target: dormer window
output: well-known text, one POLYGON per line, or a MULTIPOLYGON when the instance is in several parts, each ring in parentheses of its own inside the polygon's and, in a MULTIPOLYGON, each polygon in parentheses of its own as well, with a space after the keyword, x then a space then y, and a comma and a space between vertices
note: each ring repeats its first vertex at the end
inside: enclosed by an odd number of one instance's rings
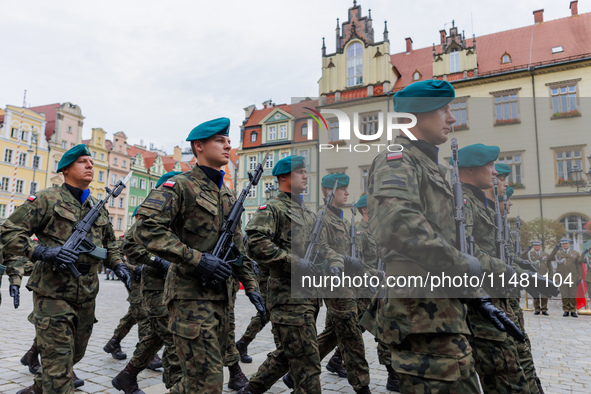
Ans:
POLYGON ((363 47, 359 42, 355 42, 348 47, 347 54, 347 87, 359 85, 363 83, 362 77, 363 71, 363 47))
POLYGON ((563 52, 564 50, 562 46, 556 46, 558 47, 554 47, 551 49, 551 53, 554 54, 563 52))
POLYGON ((257 137, 258 133, 255 131, 251 133, 251 137, 250 140, 251 142, 255 142, 257 141, 257 137))
POLYGON ((511 63, 511 57, 506 51, 502 56, 501 60, 501 64, 507 64, 511 63))
POLYGON ((450 73, 455 73, 460 71, 460 55, 459 50, 455 49, 450 52, 450 73))
POLYGON ((421 75, 419 71, 418 70, 413 73, 413 81, 417 81, 421 79, 421 75))

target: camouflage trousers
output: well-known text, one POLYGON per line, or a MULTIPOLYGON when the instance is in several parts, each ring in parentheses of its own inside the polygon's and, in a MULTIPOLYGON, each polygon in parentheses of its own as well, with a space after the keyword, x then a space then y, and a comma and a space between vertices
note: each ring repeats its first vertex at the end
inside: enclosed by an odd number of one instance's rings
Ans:
POLYGON ((533 393, 535 394, 539 393, 538 384, 538 379, 531 350, 531 343, 526 331, 522 309, 520 305, 520 298, 508 298, 509 305, 513 311, 515 317, 514 322, 520 329, 526 338, 526 342, 522 343, 516 342, 518 357, 525 376, 528 382, 529 388, 529 393, 533 393))
POLYGON ((472 349, 466 336, 462 334, 426 333, 422 334, 410 334, 398 345, 390 345, 392 366, 399 376, 400 393, 438 393, 463 394, 480 392, 472 355, 472 349))
POLYGON ((129 333, 135 324, 138 324, 138 339, 140 339, 151 331, 150 325, 147 319, 148 313, 142 305, 141 303, 130 303, 127 313, 121 318, 119 323, 114 332, 114 336, 121 342, 129 333))
POLYGON ((301 304, 293 305, 276 305, 272 307, 270 316, 276 349, 267 355, 266 359, 251 379, 249 385, 258 391, 268 391, 273 384, 290 370, 295 384, 293 393, 321 393, 320 378, 321 369, 320 364, 321 359, 318 347, 317 338, 316 321, 319 310, 318 305, 301 304))
POLYGON ((169 316, 169 329, 173 335, 175 347, 180 360, 183 376, 178 386, 181 393, 222 393, 223 387, 223 371, 224 355, 228 345, 230 312, 230 303, 225 300, 181 300, 175 299, 168 304, 169 316))
POLYGON ((41 367, 35 375, 35 386, 42 388, 43 393, 49 394, 58 393, 74 393, 74 388, 72 378, 73 366, 82 359, 85 353, 95 320, 95 299, 78 304, 60 300, 44 297, 35 292, 33 293, 34 309, 28 319, 35 326, 38 349, 41 359, 41 367))
MULTIPOLYGON (((477 313, 469 310, 469 319, 473 333, 471 344, 474 350, 474 358, 481 385, 485 393, 529 393, 529 384, 520 361, 517 345, 513 338, 499 331, 489 322, 483 318, 477 313)), ((494 298, 492 303, 498 308, 504 311, 511 320, 516 322, 517 318, 507 300, 494 298)))
POLYGON ((327 307, 327 313, 325 327, 324 331, 318 336, 318 345, 320 353, 320 359, 322 359, 338 345, 342 355, 344 365, 347 372, 347 377, 350 384, 355 391, 369 385, 370 380, 368 363, 365 357, 365 349, 362 335, 363 333, 359 321, 357 300, 354 298, 326 298, 325 303, 327 307))
POLYGON ((162 361, 163 367, 163 381, 167 389, 172 388, 182 377, 182 370, 179 358, 175 349, 173 337, 168 328, 168 308, 162 303, 163 295, 163 291, 150 291, 146 290, 143 293, 144 306, 148 316, 146 320, 150 327, 146 335, 140 337, 140 341, 136 344, 136 348, 132 357, 130 363, 137 368, 142 369, 146 368, 156 355, 159 350, 164 346, 162 361))
MULTIPOLYGON (((383 342, 377 338, 374 338, 377 344, 377 352, 379 364, 384 366, 391 365, 391 356, 390 351, 387 345, 383 342)), ((358 310, 358 315, 361 319, 371 302, 371 298, 360 298, 357 300, 358 310)), ((362 332, 366 330, 363 326, 361 326, 362 332)))

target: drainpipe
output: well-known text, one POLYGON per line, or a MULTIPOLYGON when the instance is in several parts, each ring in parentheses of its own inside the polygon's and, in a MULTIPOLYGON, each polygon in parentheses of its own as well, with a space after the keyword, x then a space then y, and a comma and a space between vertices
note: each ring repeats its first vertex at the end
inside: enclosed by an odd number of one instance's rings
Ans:
POLYGON ((544 219, 543 212, 541 181, 540 157, 539 144, 538 130, 537 115, 536 98, 535 89, 535 79, 534 75, 535 67, 531 66, 529 69, 531 75, 532 83, 533 100, 534 118, 534 124, 536 147, 537 168, 538 178, 538 194, 540 209, 540 217, 544 219))

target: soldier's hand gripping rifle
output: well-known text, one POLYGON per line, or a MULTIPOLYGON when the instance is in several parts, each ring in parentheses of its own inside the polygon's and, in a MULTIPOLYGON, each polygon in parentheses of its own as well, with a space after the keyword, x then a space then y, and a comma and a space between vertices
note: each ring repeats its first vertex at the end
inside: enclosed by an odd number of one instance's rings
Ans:
MULTIPOLYGON (((252 187, 257 185, 263 173, 263 165, 266 161, 270 151, 270 148, 266 153, 262 161, 258 163, 253 173, 248 172, 249 184, 243 190, 234 204, 230 213, 226 219, 222 227, 222 232, 212 253, 215 256, 227 262, 238 266, 242 266, 242 255, 236 244, 232 241, 242 214, 245 210, 243 206, 246 199, 252 187)), ((215 279, 212 284, 218 292, 223 291, 223 286, 215 279)))
POLYGON ((471 236, 466 238, 466 222, 464 198, 462 186, 460 181, 459 172, 458 147, 457 140, 454 138, 451 139, 452 159, 452 183, 454 198, 455 219, 457 244, 458 248, 462 253, 472 255, 474 254, 474 238, 471 236))
MULTIPOLYGON (((103 248, 98 247, 86 238, 94 223, 98 218, 103 207, 110 199, 119 196, 132 175, 133 171, 130 171, 126 177, 115 185, 113 189, 105 187, 107 194, 105 198, 94 205, 81 221, 77 224, 73 233, 64 244, 63 248, 77 251, 80 253, 86 253, 99 259, 106 259, 107 255, 107 250, 103 248)), ((65 265, 75 279, 81 275, 73 263, 65 265)))
POLYGON ((320 253, 320 247, 319 242, 321 233, 324 226, 323 219, 327 211, 328 207, 331 206, 334 199, 334 195, 338 185, 338 181, 336 181, 332 191, 330 191, 325 201, 325 205, 318 215, 311 234, 309 239, 307 248, 305 253, 304 258, 309 261, 314 265, 322 265, 322 263, 316 264, 316 260, 317 260, 320 253))

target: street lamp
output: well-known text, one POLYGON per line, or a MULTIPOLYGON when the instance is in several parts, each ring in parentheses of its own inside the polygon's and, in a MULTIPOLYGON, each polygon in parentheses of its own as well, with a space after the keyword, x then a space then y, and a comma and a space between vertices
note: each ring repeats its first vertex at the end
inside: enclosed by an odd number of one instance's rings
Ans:
POLYGON ((33 130, 35 129, 32 129, 32 133, 30 145, 27 151, 27 152, 31 153, 33 152, 32 145, 34 140, 35 144, 35 155, 33 158, 33 180, 32 182, 35 186, 35 192, 37 191, 37 187, 35 181, 36 169, 38 165, 37 156, 38 158, 38 133, 33 130))
POLYGON ((577 193, 579 193, 579 189, 582 189, 583 193, 588 188, 590 189, 589 192, 591 192, 591 169, 585 174, 582 169, 575 165, 574 165, 572 169, 568 171, 569 179, 576 183, 577 193), (586 185, 583 185, 583 174, 587 177, 586 185))
POLYGON ((268 186, 265 191, 266 201, 275 196, 274 195, 275 191, 277 191, 277 189, 275 185, 270 185, 272 186, 268 186))

